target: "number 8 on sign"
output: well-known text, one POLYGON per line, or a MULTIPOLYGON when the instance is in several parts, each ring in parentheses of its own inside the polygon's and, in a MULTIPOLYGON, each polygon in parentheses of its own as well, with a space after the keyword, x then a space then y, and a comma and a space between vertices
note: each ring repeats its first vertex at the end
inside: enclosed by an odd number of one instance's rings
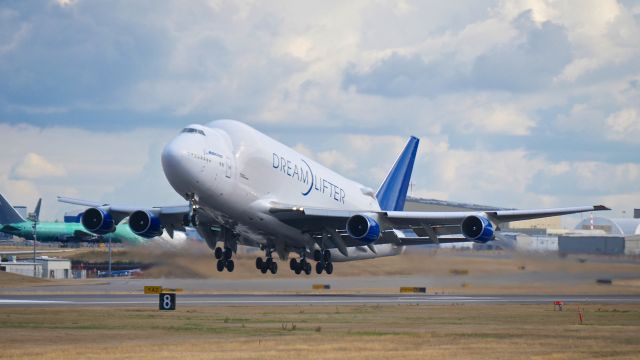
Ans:
POLYGON ((176 294, 174 293, 161 293, 159 296, 159 310, 175 310, 176 302, 176 294))

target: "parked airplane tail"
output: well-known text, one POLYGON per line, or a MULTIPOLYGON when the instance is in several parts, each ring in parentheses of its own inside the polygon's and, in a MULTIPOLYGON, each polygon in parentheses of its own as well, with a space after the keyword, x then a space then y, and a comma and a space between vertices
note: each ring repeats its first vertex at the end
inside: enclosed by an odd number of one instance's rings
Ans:
POLYGON ((412 135, 407 144, 395 163, 381 186, 376 194, 377 199, 381 209, 387 211, 403 211, 411 176, 419 143, 419 139, 412 135))
POLYGON ((26 221, 13 207, 4 197, 1 193, 0 195, 0 224, 9 224, 25 222, 26 221))

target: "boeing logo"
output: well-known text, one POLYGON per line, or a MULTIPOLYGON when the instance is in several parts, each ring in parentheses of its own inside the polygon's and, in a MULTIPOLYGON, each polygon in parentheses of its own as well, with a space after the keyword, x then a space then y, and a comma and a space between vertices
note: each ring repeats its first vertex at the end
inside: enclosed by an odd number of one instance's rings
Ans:
POLYGON ((307 196, 314 190, 331 198, 334 200, 343 204, 345 203, 345 191, 337 185, 325 179, 314 173, 311 167, 304 159, 300 159, 300 165, 275 153, 273 153, 273 160, 272 167, 277 170, 301 183, 306 185, 304 191, 300 192, 303 196, 307 196))

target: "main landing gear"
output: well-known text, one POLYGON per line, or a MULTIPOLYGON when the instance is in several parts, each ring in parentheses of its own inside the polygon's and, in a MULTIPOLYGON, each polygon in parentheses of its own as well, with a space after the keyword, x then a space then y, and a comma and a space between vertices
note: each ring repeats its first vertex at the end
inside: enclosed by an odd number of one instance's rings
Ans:
POLYGON ((266 274, 267 272, 271 272, 271 274, 276 274, 278 270, 278 264, 273 259, 270 250, 267 250, 265 260, 261 257, 256 258, 256 268, 262 272, 260 273, 266 274))
POLYGON ((300 261, 298 261, 294 258, 293 257, 290 261, 290 269, 296 273, 296 274, 300 274, 303 272, 307 275, 311 274, 312 267, 311 269, 311 264, 307 261, 305 257, 302 257, 300 261))
POLYGON ((218 259, 216 266, 217 270, 220 272, 224 271, 225 267, 229 272, 233 272, 234 268, 234 261, 230 258, 232 258, 232 252, 231 248, 227 247, 223 248, 217 246, 214 252, 215 258, 218 259))
POLYGON ((328 275, 332 274, 333 270, 333 265, 331 259, 331 252, 328 250, 321 251, 316 249, 313 253, 314 260, 317 261, 315 269, 317 274, 321 274, 324 270, 328 275))

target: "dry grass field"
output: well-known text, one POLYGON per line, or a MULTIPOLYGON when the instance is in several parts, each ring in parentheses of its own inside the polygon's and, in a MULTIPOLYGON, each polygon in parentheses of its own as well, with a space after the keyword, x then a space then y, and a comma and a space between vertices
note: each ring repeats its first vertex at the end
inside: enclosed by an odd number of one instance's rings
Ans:
MULTIPOLYGON (((160 312, 154 308, 42 307, 0 306, 0 359, 91 359, 114 358, 159 359, 259 358, 272 359, 514 359, 584 359, 599 358, 640 359, 640 305, 587 305, 583 307, 585 322, 578 325, 578 305, 567 306, 563 312, 553 311, 552 305, 491 305, 469 304, 439 305, 269 306, 181 307, 179 298, 176 312, 160 312)), ((554 255, 473 254, 448 250, 436 253, 416 252, 400 256, 348 263, 336 263, 334 275, 310 275, 320 281, 350 276, 356 285, 358 277, 427 278, 445 285, 429 291, 443 291, 449 294, 640 294, 640 262, 629 259, 561 259, 554 255), (594 280, 603 274, 614 279, 613 285, 597 285, 594 280)), ((234 273, 215 272, 212 252, 200 243, 177 251, 150 246, 115 250, 113 259, 154 264, 143 275, 147 278, 182 278, 243 280, 265 278, 252 266, 256 255, 237 255, 234 273)), ((0 293, 9 294, 12 287, 41 293, 51 286, 108 283, 106 279, 84 280, 40 280, 0 272, 0 293)), ((73 258, 92 262, 105 261, 105 250, 74 252, 73 258)), ((352 292, 398 292, 396 285, 388 288, 348 290, 352 292)), ((281 272, 271 278, 296 278, 281 261, 281 272)), ((194 288, 193 292, 212 290, 194 288)))
MULTIPOLYGON (((335 271, 332 276, 402 276, 421 275, 450 276, 452 269, 467 269, 471 275, 491 275, 523 271, 536 271, 573 273, 589 271, 594 272, 618 271, 623 272, 640 272, 640 261, 630 262, 595 262, 589 261, 579 262, 576 258, 563 259, 552 253, 537 254, 533 253, 506 253, 502 256, 491 256, 492 253, 472 252, 446 249, 435 251, 415 251, 398 256, 334 264, 335 271)), ((143 274, 148 278, 166 277, 183 278, 212 278, 222 276, 215 269, 215 260, 211 250, 202 243, 192 243, 180 249, 169 249, 158 246, 144 246, 113 250, 113 261, 127 261, 153 263, 153 267, 143 274)), ((233 273, 223 273, 225 278, 234 279, 259 278, 264 277, 254 268, 255 257, 263 255, 260 253, 235 255, 236 268, 233 273)), ((106 249, 79 252, 70 258, 94 262, 106 260, 106 249)), ((294 278, 299 277, 289 270, 287 262, 278 260, 281 270, 276 276, 294 278)))
POLYGON ((116 358, 157 359, 207 359, 211 358, 248 359, 444 359, 585 359, 598 358, 637 359, 640 355, 640 305, 591 305, 584 307, 585 323, 579 326, 576 306, 570 306, 562 312, 553 311, 551 305, 418 305, 361 306, 216 307, 180 307, 174 312, 160 312, 154 309, 132 308, 0 308, 0 359, 93 359, 116 358))
POLYGON ((10 273, 4 272, 0 272, 0 289, 5 288, 21 287, 39 285, 45 285, 51 283, 49 280, 36 278, 10 273))
MULTIPOLYGON (((473 252, 450 250, 440 250, 436 252, 422 251, 410 252, 399 256, 335 264, 334 275, 313 275, 308 276, 321 282, 344 277, 400 277, 425 278, 428 282, 414 285, 427 285, 432 292, 451 294, 640 294, 640 261, 632 259, 580 258, 562 258, 550 253, 545 254, 473 252), (612 285, 599 285, 594 281, 599 278, 610 278, 614 280, 612 285)), ((159 246, 144 246, 113 250, 113 260, 118 261, 152 264, 141 276, 148 279, 211 279, 234 280, 259 279, 299 279, 307 277, 296 275, 289 270, 287 262, 279 261, 280 269, 277 275, 262 275, 255 269, 254 262, 257 254, 239 254, 234 257, 236 268, 233 273, 215 271, 215 260, 210 249, 199 243, 192 243, 180 249, 169 249, 159 246)), ((0 273, 0 288, 32 286, 40 292, 50 285, 77 284, 106 281, 103 279, 88 280, 80 282, 76 280, 47 282, 24 279, 24 283, 0 273)), ((80 249, 67 256, 73 259, 89 262, 104 262, 107 258, 106 249, 80 249)), ((348 289, 352 292, 385 293, 398 291, 398 286, 372 287, 370 282, 367 287, 348 289)), ((211 289, 191 290, 204 293, 217 292, 211 289)))

